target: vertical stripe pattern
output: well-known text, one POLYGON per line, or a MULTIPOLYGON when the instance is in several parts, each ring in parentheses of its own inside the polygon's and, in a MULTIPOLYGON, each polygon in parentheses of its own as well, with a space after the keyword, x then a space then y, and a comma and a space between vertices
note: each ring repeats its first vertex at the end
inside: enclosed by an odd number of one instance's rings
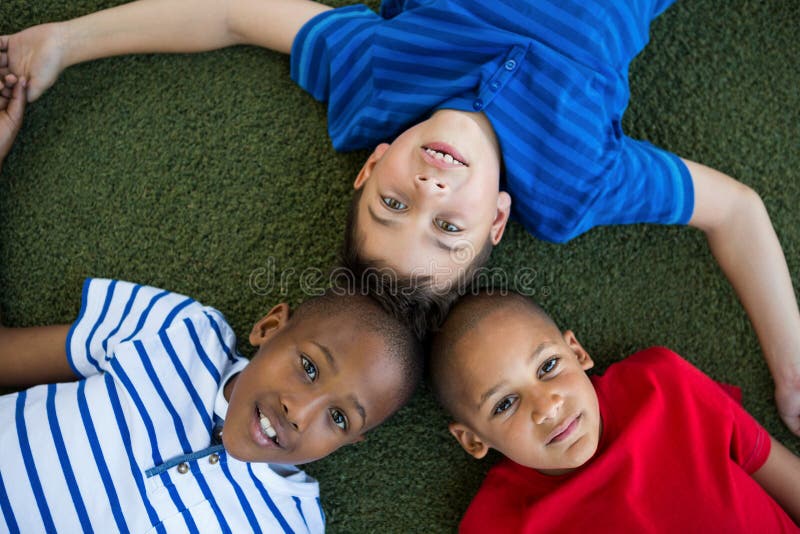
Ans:
POLYGON ((0 428, 0 512, 0 531, 21 532, 252 532, 324 532, 323 517, 308 517, 309 511, 318 509, 318 483, 298 470, 290 471, 291 480, 273 471, 268 464, 249 464, 227 456, 222 447, 211 447, 211 420, 224 420, 227 403, 221 400, 223 381, 244 368, 248 361, 235 353, 236 338, 220 313, 181 295, 131 283, 94 279, 84 283, 81 314, 68 335, 67 350, 70 363, 84 378, 75 382, 46 385, 0 397, 0 410, 8 424, 0 428))

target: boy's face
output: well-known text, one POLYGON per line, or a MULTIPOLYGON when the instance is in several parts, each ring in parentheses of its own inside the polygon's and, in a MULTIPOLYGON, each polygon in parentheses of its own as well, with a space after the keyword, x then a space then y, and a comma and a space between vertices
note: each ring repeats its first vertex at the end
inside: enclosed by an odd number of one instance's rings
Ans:
POLYGON ((555 326, 530 313, 512 309, 501 309, 489 315, 457 343, 456 369, 450 369, 454 386, 445 393, 455 400, 455 415, 461 422, 451 424, 450 430, 467 452, 480 459, 493 447, 516 462, 548 474, 561 474, 582 465, 595 454, 601 431, 601 422, 596 392, 585 371, 594 364, 571 331, 561 334, 555 326))
POLYGON ((500 154, 492 128, 484 115, 441 109, 429 119, 405 131, 390 145, 382 144, 372 154, 353 185, 363 190, 357 209, 357 229, 363 256, 399 271, 399 275, 412 276, 433 275, 435 287, 442 287, 457 277, 489 240, 494 244, 500 242, 510 211, 511 200, 507 193, 499 191, 500 154))
POLYGON ((225 391, 229 406, 223 429, 223 442, 227 451, 239 460, 291 464, 305 463, 324 457, 343 445, 359 441, 365 432, 385 419, 398 407, 397 396, 391 393, 400 390, 403 380, 399 367, 392 364, 383 339, 377 333, 360 331, 358 321, 344 314, 333 317, 315 314, 290 321, 288 305, 282 304, 274 308, 255 325, 250 335, 250 343, 260 347, 249 365, 226 384, 225 391))

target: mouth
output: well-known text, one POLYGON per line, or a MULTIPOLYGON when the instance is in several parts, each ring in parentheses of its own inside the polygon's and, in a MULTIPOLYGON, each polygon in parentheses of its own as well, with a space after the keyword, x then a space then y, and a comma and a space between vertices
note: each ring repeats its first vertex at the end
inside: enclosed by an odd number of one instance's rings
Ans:
POLYGON ((434 163, 445 164, 446 166, 459 167, 467 167, 469 166, 464 157, 453 147, 445 143, 437 142, 421 146, 424 152, 434 163))
POLYGON ((568 418, 552 431, 548 437, 545 444, 548 445, 554 444, 565 440, 572 435, 577 428, 581 421, 582 414, 578 414, 568 418))
POLYGON ((256 406, 254 421, 251 430, 254 439, 259 445, 267 447, 282 447, 277 431, 270 420, 263 412, 260 407, 256 406))

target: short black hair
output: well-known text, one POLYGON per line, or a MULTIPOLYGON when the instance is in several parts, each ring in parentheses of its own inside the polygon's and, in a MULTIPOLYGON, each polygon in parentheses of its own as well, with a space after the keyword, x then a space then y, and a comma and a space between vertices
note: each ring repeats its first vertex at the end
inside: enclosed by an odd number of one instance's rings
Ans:
POLYGON ((311 317, 348 315, 358 320, 359 332, 355 332, 354 337, 364 332, 376 334, 383 339, 389 358, 399 367, 402 377, 401 391, 397 392, 398 409, 409 401, 421 381, 424 365, 424 355, 420 340, 393 308, 390 302, 385 302, 377 295, 373 295, 359 287, 345 286, 340 276, 323 294, 306 300, 297 307, 292 315, 292 320, 307 319, 311 317))
POLYGON ((434 332, 439 328, 446 318, 450 308, 460 295, 470 290, 472 283, 480 269, 488 263, 494 245, 488 235, 485 242, 471 261, 463 269, 455 283, 449 284, 448 290, 437 290, 432 276, 401 276, 387 266, 381 264, 364 256, 361 249, 362 241, 358 234, 358 208, 363 192, 363 187, 355 191, 351 200, 347 218, 343 245, 340 257, 341 268, 356 277, 371 294, 393 301, 391 305, 421 340, 426 340, 429 333, 434 332))

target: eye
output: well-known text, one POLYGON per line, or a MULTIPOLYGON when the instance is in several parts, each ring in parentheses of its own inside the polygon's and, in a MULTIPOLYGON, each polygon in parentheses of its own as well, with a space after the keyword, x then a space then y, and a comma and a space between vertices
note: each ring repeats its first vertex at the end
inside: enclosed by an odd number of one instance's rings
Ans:
POLYGON ((300 358, 301 364, 307 377, 313 382, 316 378, 318 373, 316 365, 305 355, 301 353, 300 358))
POLYGON ((492 415, 499 415, 505 412, 511 408, 514 404, 516 400, 514 397, 505 397, 497 404, 493 410, 492 415))
POLYGON ((557 368, 558 364, 558 357, 551 357, 546 360, 539 369, 537 376, 541 378, 548 374, 552 372, 557 368))
POLYGON ((334 408, 330 410, 331 418, 335 425, 336 425, 343 430, 347 432, 348 426, 348 421, 346 416, 339 410, 334 408))
POLYGON ((435 219, 434 223, 438 227, 444 231, 450 233, 455 233, 461 231, 461 228, 445 220, 441 219, 435 219))
POLYGON ((396 211, 402 211, 406 209, 407 205, 391 197, 381 197, 382 202, 390 209, 396 211))

